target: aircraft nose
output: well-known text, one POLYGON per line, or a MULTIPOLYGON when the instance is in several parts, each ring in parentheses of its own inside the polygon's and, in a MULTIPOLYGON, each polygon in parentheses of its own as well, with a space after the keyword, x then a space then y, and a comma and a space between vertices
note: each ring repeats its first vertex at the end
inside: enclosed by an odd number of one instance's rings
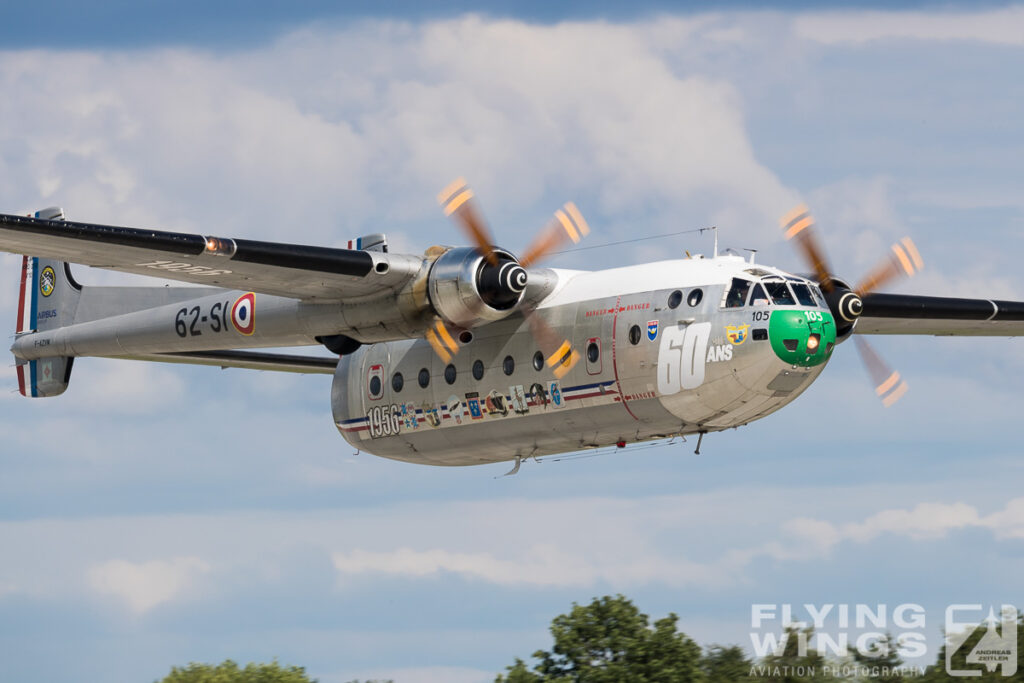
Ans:
POLYGON ((830 311, 813 310, 788 310, 776 311, 772 314, 769 325, 769 337, 772 348, 778 358, 789 364, 804 367, 814 367, 820 365, 828 360, 834 348, 836 337, 836 325, 830 311))

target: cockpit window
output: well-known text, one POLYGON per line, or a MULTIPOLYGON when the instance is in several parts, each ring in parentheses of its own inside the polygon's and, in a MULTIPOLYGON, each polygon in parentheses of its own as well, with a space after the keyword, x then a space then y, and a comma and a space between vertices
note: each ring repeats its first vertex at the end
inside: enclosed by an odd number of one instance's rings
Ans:
POLYGON ((769 281, 764 283, 769 294, 776 305, 794 305, 796 303, 785 282, 779 281, 769 281))
POLYGON ((815 297, 819 305, 824 308, 827 308, 828 306, 827 302, 820 288, 816 285, 810 285, 811 292, 815 297))
POLYGON ((757 284, 753 287, 750 299, 750 305, 755 306, 771 305, 771 301, 761 284, 757 284))
POLYGON ((800 304, 806 306, 815 306, 817 305, 812 295, 810 290, 806 284, 798 283, 793 283, 792 288, 800 304))
POLYGON ((743 307, 746 301, 748 292, 751 285, 750 281, 738 278, 733 278, 731 286, 727 294, 724 307, 731 308, 743 307))

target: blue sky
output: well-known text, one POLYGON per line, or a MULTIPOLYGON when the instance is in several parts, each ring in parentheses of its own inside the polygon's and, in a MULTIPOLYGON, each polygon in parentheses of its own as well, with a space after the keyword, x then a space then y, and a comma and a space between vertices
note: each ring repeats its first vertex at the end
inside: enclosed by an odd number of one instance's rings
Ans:
MULTIPOLYGON (((907 377, 911 392, 891 411, 878 406, 851 346, 842 346, 822 378, 798 402, 766 421, 706 438, 701 457, 687 443, 524 467, 516 477, 495 479, 507 468, 431 469, 354 454, 330 422, 330 379, 82 359, 66 396, 30 402, 14 394, 14 369, 5 371, 0 399, 0 679, 153 680, 188 660, 269 660, 301 664, 326 683, 381 676, 407 682, 489 680, 513 659, 550 645, 547 624, 573 602, 621 591, 654 616, 677 612, 683 629, 701 643, 749 643, 751 603, 918 603, 926 608, 933 656, 947 603, 1017 601, 1024 560, 1024 466, 1015 437, 1024 349, 1018 339, 877 338, 874 345, 907 377)), ((799 264, 778 235, 777 216, 801 199, 813 206, 839 272, 855 280, 895 239, 912 234, 928 265, 900 291, 1024 300, 1018 262, 1022 225, 1024 8, 1003 5, 863 7, 820 12, 804 4, 675 13, 668 4, 596 16, 573 6, 554 17, 531 5, 467 16, 455 5, 430 16, 411 8, 340 10, 312 2, 297 14, 274 5, 174 13, 161 4, 81 13, 73 5, 7 9, 20 40, 0 50, 0 208, 18 213, 60 203, 74 219, 328 245, 384 229, 395 248, 416 252, 460 239, 435 205, 434 194, 458 174, 474 183, 500 242, 518 250, 563 200, 574 199, 592 224, 591 245, 718 224, 723 246, 760 247, 759 260, 795 270, 799 264)), ((601 268, 710 249, 710 237, 692 235, 561 255, 553 265, 601 268)), ((0 256, 0 317, 13 321, 19 258, 0 256)), ((86 284, 121 281, 106 273, 78 270, 86 284)))

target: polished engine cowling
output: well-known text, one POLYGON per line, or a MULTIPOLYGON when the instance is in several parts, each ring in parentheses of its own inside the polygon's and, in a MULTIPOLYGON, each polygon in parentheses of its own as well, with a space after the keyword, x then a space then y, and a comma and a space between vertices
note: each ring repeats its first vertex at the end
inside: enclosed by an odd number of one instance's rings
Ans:
POLYGON ((493 250, 493 262, 473 248, 450 248, 435 260, 429 272, 427 291, 430 302, 437 314, 447 321, 459 327, 468 328, 502 319, 512 313, 522 301, 528 281, 527 272, 510 252, 498 249, 493 250))

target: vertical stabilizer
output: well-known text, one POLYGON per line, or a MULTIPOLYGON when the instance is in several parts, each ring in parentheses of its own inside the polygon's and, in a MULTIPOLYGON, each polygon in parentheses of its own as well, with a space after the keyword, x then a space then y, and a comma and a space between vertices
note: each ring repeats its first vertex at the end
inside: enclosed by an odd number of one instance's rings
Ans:
MULTIPOLYGON (((73 323, 82 288, 72 277, 66 262, 29 256, 24 256, 22 265, 16 334, 51 330, 73 323)), ((20 394, 29 397, 48 397, 62 394, 68 385, 74 358, 68 357, 55 357, 29 361, 17 360, 17 371, 20 394)), ((52 207, 35 213, 36 217, 54 220, 64 220, 63 211, 58 207, 52 207)))

